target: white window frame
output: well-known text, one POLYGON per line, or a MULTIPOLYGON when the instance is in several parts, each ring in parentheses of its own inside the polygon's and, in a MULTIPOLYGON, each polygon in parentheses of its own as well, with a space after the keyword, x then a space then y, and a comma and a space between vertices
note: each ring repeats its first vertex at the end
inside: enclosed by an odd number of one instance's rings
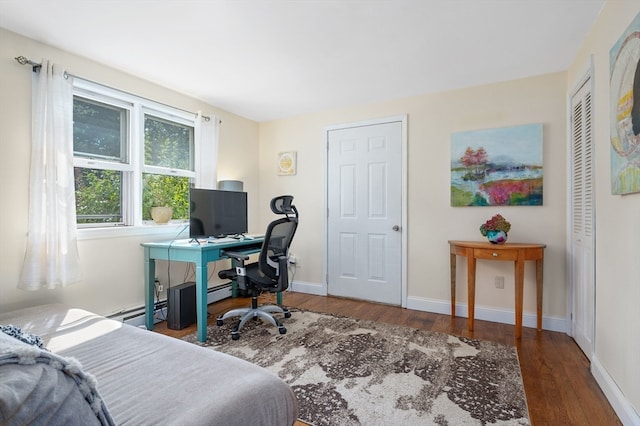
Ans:
POLYGON ((93 82, 76 78, 74 80, 73 95, 126 109, 129 113, 127 134, 128 138, 127 151, 128 161, 124 163, 74 156, 74 167, 94 168, 123 171, 123 192, 122 197, 123 223, 107 224, 78 225, 78 239, 102 238, 120 235, 124 236, 154 234, 173 234, 184 232, 189 221, 177 221, 166 225, 158 226, 149 221, 142 221, 142 173, 167 174, 175 176, 189 177, 193 183, 198 173, 200 152, 201 148, 198 143, 200 128, 196 114, 166 105, 93 82), (193 170, 186 170, 144 165, 144 123, 145 115, 167 120, 194 128, 193 155, 193 170))

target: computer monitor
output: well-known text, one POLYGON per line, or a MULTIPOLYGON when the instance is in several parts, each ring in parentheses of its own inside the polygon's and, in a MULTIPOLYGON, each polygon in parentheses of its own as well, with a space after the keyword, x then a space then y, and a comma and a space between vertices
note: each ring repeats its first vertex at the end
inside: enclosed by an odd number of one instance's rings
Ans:
POLYGON ((248 232, 247 196, 246 192, 227 191, 207 189, 190 188, 190 238, 198 238, 221 237, 242 234, 248 232))

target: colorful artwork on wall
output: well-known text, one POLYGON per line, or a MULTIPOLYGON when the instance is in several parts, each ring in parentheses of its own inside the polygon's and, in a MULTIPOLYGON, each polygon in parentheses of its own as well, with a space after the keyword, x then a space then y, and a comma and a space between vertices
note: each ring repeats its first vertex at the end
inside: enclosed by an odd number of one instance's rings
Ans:
POLYGON ((451 206, 513 206, 517 205, 538 206, 543 204, 543 124, 531 124, 520 126, 453 133, 451 137, 451 206))
POLYGON ((610 93, 611 99, 610 110, 611 156, 611 186, 613 194, 624 194, 640 192, 640 12, 610 50, 610 93))

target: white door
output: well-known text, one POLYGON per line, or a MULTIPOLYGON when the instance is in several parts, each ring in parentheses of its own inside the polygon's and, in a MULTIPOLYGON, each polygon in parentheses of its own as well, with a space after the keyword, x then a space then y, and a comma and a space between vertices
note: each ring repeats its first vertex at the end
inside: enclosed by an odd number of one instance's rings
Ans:
POLYGON ((588 77, 585 82, 571 98, 571 175, 571 241, 569 266, 571 295, 571 323, 572 335, 587 357, 591 359, 594 344, 595 278, 594 229, 593 159, 591 81, 588 77))
POLYGON ((373 301, 397 305, 402 305, 402 248, 403 188, 402 177, 403 121, 383 123, 328 130, 327 138, 328 159, 327 170, 327 292, 332 295, 373 301))

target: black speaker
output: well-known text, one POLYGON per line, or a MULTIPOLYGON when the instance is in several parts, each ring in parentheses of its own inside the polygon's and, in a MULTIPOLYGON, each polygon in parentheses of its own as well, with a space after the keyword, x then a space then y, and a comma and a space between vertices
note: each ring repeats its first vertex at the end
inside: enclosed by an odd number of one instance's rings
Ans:
POLYGON ((168 313, 167 316, 167 328, 175 330, 183 329, 196 322, 196 286, 195 282, 188 282, 169 288, 167 300, 168 313))

